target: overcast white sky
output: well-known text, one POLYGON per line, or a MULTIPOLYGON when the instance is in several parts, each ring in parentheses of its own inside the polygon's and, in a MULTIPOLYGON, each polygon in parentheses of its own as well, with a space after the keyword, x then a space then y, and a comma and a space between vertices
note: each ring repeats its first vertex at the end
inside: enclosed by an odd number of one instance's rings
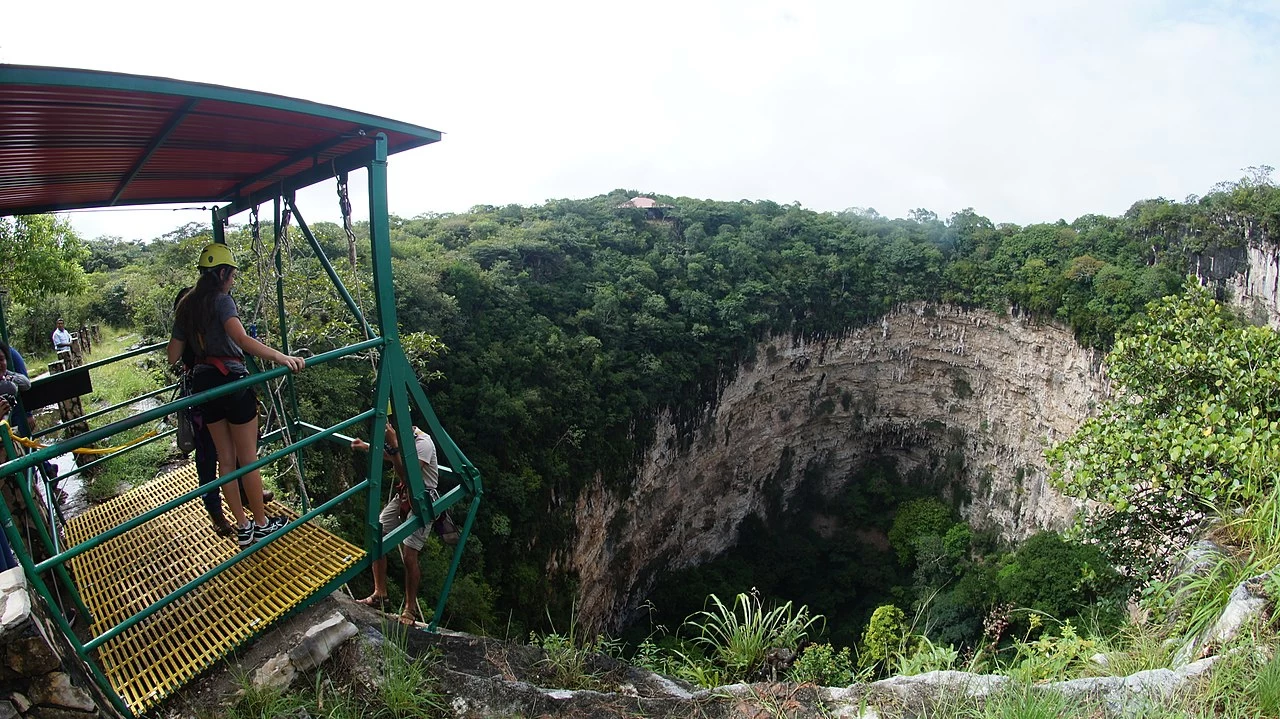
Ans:
MULTIPOLYGON (((968 206, 998 222, 1050 221, 1090 213, 1119 214, 1139 198, 1199 195, 1251 165, 1280 165, 1280 0, 1162 2, 1154 0, 794 0, 614 2, 306 2, 67 2, 7 3, 0 28, 0 62, 64 66, 157 75, 284 94, 394 118, 444 131, 444 141, 391 158, 391 211, 399 215, 597 195, 616 188, 723 200, 768 199, 826 211, 867 205, 893 217, 922 206, 944 216, 968 206)), ((72 215, 83 235, 150 239, 188 221, 208 221, 204 212, 107 212, 72 215)), ((333 187, 326 186, 299 199, 308 221, 336 218, 333 187)))

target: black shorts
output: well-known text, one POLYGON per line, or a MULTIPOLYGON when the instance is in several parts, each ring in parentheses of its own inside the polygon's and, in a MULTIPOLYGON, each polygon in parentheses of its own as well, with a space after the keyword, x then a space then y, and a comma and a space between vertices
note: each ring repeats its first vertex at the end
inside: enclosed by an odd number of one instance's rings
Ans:
MULTIPOLYGON (((235 425, 245 424, 257 418, 258 405, 254 389, 250 387, 214 399, 199 406, 205 426, 224 420, 235 425)), ((192 392, 197 393, 221 386, 248 375, 235 373, 224 375, 214 367, 207 368, 198 368, 192 379, 192 392)))

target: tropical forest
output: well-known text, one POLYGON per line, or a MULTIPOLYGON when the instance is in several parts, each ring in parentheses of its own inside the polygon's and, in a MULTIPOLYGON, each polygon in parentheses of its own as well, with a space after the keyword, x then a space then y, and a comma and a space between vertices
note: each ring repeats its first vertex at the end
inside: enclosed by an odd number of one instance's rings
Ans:
MULTIPOLYGON (((1280 588, 1280 324, 1275 283, 1280 248, 1280 189, 1264 166, 1184 200, 1142 199, 1123 212, 1016 226, 968 209, 943 217, 923 208, 894 219, 865 206, 824 213, 789 203, 699 199, 621 189, 597 196, 390 219, 394 294, 403 345, 438 418, 484 478, 484 494, 440 626, 539 649, 548 687, 602 690, 590 657, 603 655, 656 673, 695 691, 765 680, 834 688, 950 670, 1009 680, 981 705, 958 695, 907 716, 1098 716, 1115 709, 1035 687, 1161 670, 1188 680, 1130 716, 1280 716, 1280 659, 1272 613, 1280 588), (1265 608, 1226 632, 1223 611, 1245 593, 1265 608)), ((177 291, 193 283, 195 256, 213 237, 209 224, 188 224, 154 239, 80 238, 63 216, 0 217, 0 276, 9 341, 33 370, 53 359, 48 334, 56 319, 102 329, 104 343, 121 348, 169 339, 177 291)), ((235 217, 225 236, 241 270, 233 291, 243 323, 269 344, 281 331, 275 280, 282 276, 290 345, 296 354, 315 355, 360 341, 363 332, 296 226, 284 226, 282 266, 271 261, 276 227, 255 215, 235 217)), ((326 427, 371 404, 376 373, 368 355, 357 355, 296 374, 300 415, 326 427)), ((263 475, 279 497, 334 497, 364 478, 361 457, 336 443, 309 446, 300 465, 270 464, 263 475)), ((310 229, 358 306, 373 308, 367 223, 316 222, 310 229)), ((86 502, 104 502, 185 458, 172 443, 158 442, 90 471, 86 502)), ((174 381, 162 357, 152 357, 96 391, 142 394, 174 381)), ((448 570, 452 548, 433 539, 420 558, 426 613, 448 570)), ((323 521, 333 533, 362 544, 367 508, 349 503, 323 521)), ((229 715, 270 716, 264 697, 250 693, 229 715)), ((391 601, 403 600, 401 557, 391 554, 391 601)), ((370 594, 368 577, 351 594, 370 594)))

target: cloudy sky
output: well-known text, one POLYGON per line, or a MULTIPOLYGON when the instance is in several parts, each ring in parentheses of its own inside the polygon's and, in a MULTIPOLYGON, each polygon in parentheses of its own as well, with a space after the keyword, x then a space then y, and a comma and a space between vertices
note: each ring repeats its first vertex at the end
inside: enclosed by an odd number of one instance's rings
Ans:
MULTIPOLYGON (((769 199, 825 211, 867 206, 894 217, 921 206, 944 216, 969 206, 997 221, 1027 223, 1096 213, 1119 214, 1137 199, 1202 194, 1218 181, 1239 178, 1248 165, 1280 165, 1280 0, 1203 1, 1109 0, 761 0, 654 2, 375 2, 69 3, 9 3, 0 30, 0 62, 77 67, 164 76, 285 94, 403 120, 445 132, 445 141, 391 158, 391 211, 402 216, 605 193, 616 188, 720 200, 769 199)), ((73 214, 82 234, 151 238, 189 221, 207 221, 207 212, 128 212, 73 214)), ((332 186, 299 197, 308 221, 337 217, 332 186)))

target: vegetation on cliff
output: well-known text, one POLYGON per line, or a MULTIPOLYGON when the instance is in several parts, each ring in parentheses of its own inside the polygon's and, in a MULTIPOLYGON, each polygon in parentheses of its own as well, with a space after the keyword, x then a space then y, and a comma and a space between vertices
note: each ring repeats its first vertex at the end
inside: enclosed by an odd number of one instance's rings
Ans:
MULTIPOLYGON (((1023 313, 1067 323, 1083 343, 1105 348, 1138 323, 1146 303, 1177 291, 1193 256, 1280 234, 1280 193, 1262 172, 1184 202, 1152 200, 1137 203, 1122 217, 1093 216, 1023 227, 997 223, 967 209, 942 220, 924 209, 890 220, 869 209, 824 214, 773 202, 721 202, 659 196, 661 212, 619 207, 634 193, 619 191, 586 200, 554 200, 538 206, 477 207, 466 213, 392 220, 397 307, 405 335, 439 415, 486 478, 488 492, 445 623, 497 632, 512 624, 517 633, 570 612, 573 578, 546 576, 547 559, 572 532, 571 499, 596 474, 622 491, 650 437, 655 415, 668 408, 688 427, 760 338, 771 333, 819 336, 867 323, 903 301, 928 300, 1023 313)), ((842 644, 855 646, 864 616, 885 599, 931 607, 940 642, 974 642, 1000 592, 1020 603, 1018 574, 1034 562, 971 532, 951 516, 880 557, 849 556, 839 567, 805 548, 785 546, 794 570, 786 582, 747 584, 730 575, 702 587, 726 598, 758 585, 769 600, 789 600, 787 584, 828 589, 832 609, 812 600, 813 611, 841 615, 840 594, 861 583, 842 644)), ((191 259, 209 236, 203 227, 189 226, 147 243, 102 239, 86 242, 86 291, 62 295, 42 293, 38 301, 15 294, 8 315, 19 350, 42 345, 54 315, 139 328, 158 338, 168 332, 173 295, 189 279, 191 259)), ((358 332, 296 235, 285 270, 292 344, 318 353, 351 340, 358 332)), ((369 363, 353 362, 300 375, 303 414, 320 425, 336 420, 370 395, 369 363)), ((247 320, 268 336, 276 333, 271 269, 253 262, 254 229, 240 226, 228 238, 245 262, 239 300, 247 320)), ((356 466, 341 450, 321 448, 322 460, 307 463, 307 485, 315 495, 330 496, 354 482, 356 466)), ((1094 572, 1089 597, 1114 597, 1118 586, 1077 546, 1044 544, 1037 552, 1064 552, 1079 569, 1094 572)), ((335 225, 320 223, 315 229, 328 256, 346 257, 345 234, 335 225)), ((891 487, 875 501, 886 533, 899 502, 920 498, 891 487)), ((357 300, 371 305, 366 256, 361 270, 338 269, 357 300)), ((426 586, 443 575, 444 554, 427 549, 426 586)), ((360 517, 337 517, 338 530, 360 538, 360 517)), ((878 468, 892 486, 893 468, 878 468)))

